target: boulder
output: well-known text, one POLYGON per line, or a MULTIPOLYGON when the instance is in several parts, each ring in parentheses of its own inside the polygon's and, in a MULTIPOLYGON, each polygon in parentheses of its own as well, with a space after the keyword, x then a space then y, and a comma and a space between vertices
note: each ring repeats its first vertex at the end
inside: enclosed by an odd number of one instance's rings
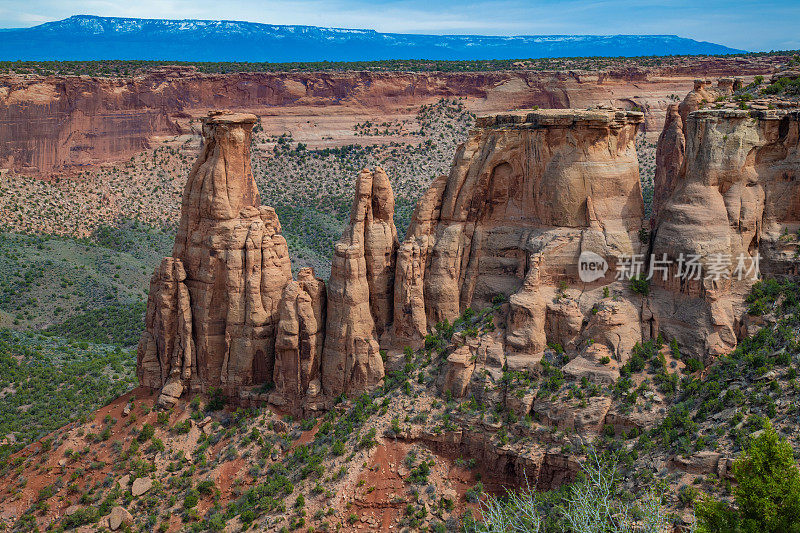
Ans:
POLYGON ((443 392, 449 392, 455 398, 462 398, 465 396, 475 368, 475 364, 473 356, 473 352, 468 345, 463 345, 456 349, 451 354, 447 356, 447 361, 442 388, 443 392))
POLYGON ((611 404, 611 398, 603 396, 595 396, 587 399, 587 403, 584 407, 576 403, 555 402, 545 399, 537 399, 534 404, 533 409, 541 422, 545 424, 555 426, 562 430, 575 431, 582 434, 598 434, 602 429, 611 404))
POLYGON ((133 497, 137 497, 142 495, 149 491, 152 488, 153 482, 151 478, 136 478, 133 482, 131 489, 133 497))
POLYGON ((161 392, 157 400, 157 405, 165 409, 170 409, 176 404, 183 392, 184 386, 180 379, 175 377, 171 377, 166 384, 162 387, 161 392))
POLYGON ((674 456, 668 460, 668 464, 669 468, 676 469, 693 474, 703 474, 718 473, 718 465, 723 457, 721 453, 710 451, 699 451, 687 457, 681 456, 674 456))
POLYGON ((596 343, 587 347, 581 354, 570 361, 562 367, 562 371, 566 375, 579 380, 585 377, 593 382, 606 384, 610 385, 616 382, 620 375, 618 362, 614 360, 613 355, 609 349, 604 345, 596 343))
POLYGON ((109 518, 109 526, 111 530, 117 530, 124 525, 127 526, 133 524, 133 515, 124 508, 120 506, 115 506, 111 511, 109 518))
POLYGON ((65 511, 65 516, 70 516, 74 514, 83 508, 83 506, 77 504, 73 504, 73 505, 68 506, 65 511))

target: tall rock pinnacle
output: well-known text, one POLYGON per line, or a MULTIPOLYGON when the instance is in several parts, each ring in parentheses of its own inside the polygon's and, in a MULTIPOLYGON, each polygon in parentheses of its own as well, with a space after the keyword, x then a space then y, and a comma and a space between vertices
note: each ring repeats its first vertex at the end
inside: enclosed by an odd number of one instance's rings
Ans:
POLYGON ((182 393, 184 388, 201 389, 217 386, 233 396, 239 387, 267 382, 272 378, 275 355, 275 330, 279 317, 279 303, 285 286, 291 279, 290 263, 286 241, 280 234, 280 224, 273 208, 261 206, 250 164, 251 129, 256 120, 255 115, 212 113, 203 122, 204 147, 188 178, 181 208, 181 219, 171 262, 181 274, 170 277, 164 265, 150 297, 147 328, 139 347, 140 381, 151 386, 157 383, 168 385, 162 393, 162 403, 169 404, 182 393), (189 316, 191 342, 181 345, 190 355, 184 355, 181 369, 174 366, 167 339, 180 338, 186 329, 174 334, 164 329, 173 329, 181 323, 167 318, 178 311, 189 316), (179 283, 177 304, 167 305, 175 301, 173 283, 179 283))
POLYGON ((379 351, 379 334, 391 323, 394 286, 394 269, 397 246, 397 233, 393 221, 394 199, 390 183, 384 171, 378 167, 374 172, 364 169, 359 175, 349 223, 340 241, 336 244, 329 283, 326 336, 323 355, 322 384, 325 395, 358 394, 376 385, 384 377, 384 367, 379 351))
MULTIPOLYGON (((456 349, 444 354, 436 384, 458 398, 468 394, 491 404, 505 402, 498 386, 506 370, 536 372, 554 350, 568 359, 562 371, 573 379, 590 375, 604 382, 614 382, 637 344, 660 335, 677 342, 690 353, 713 355, 732 349, 748 326, 743 298, 752 281, 734 282, 729 269, 719 282, 653 279, 647 296, 631 284, 625 265, 652 253, 675 261, 690 254, 760 258, 762 271, 797 274, 796 242, 786 236, 796 231, 799 210, 797 180, 799 123, 797 111, 692 110, 706 86, 702 82, 681 106, 672 106, 659 145, 653 230, 649 245, 641 240, 645 218, 634 139, 643 113, 606 108, 522 111, 480 118, 467 141, 458 148, 449 175, 436 178, 417 206, 404 242, 399 246, 394 221, 394 196, 388 176, 381 168, 360 171, 348 224, 334 251, 328 286, 305 268, 292 280, 288 250, 275 210, 260 205, 248 154, 254 115, 212 114, 204 121, 205 146, 187 181, 173 256, 164 259, 151 280, 145 331, 138 347, 138 373, 141 385, 161 390, 160 404, 171 406, 184 391, 220 387, 229 398, 270 402, 293 413, 321 410, 339 395, 356 396, 382 383, 385 362, 393 371, 405 346, 419 346, 438 322, 457 324, 456 349), (582 265, 590 260, 598 268, 587 277, 582 265), (272 382, 275 388, 268 396, 260 386, 272 382)), ((519 397, 507 404, 525 415, 531 408, 519 397)))

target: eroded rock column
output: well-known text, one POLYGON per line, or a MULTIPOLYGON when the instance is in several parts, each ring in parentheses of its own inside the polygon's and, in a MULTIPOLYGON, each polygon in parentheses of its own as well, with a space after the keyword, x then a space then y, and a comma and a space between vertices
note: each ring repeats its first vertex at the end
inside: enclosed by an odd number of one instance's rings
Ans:
POLYGON ((378 168, 373 172, 366 169, 359 174, 349 223, 340 241, 336 244, 327 294, 327 323, 322 365, 322 385, 325 396, 332 397, 342 394, 356 395, 377 385, 384 378, 384 367, 379 351, 379 336, 392 321, 394 285, 394 270, 397 246, 397 234, 393 221, 394 200, 390 183, 382 169, 378 168))
POLYGON ((230 396, 236 396, 241 388, 271 381, 274 369, 276 328, 279 317, 278 308, 285 286, 291 279, 290 263, 286 241, 280 234, 280 224, 273 208, 261 206, 250 164, 251 129, 257 117, 247 114, 212 113, 203 122, 204 147, 189 176, 181 204, 181 218, 172 257, 164 261, 173 265, 172 283, 178 283, 179 305, 173 305, 165 289, 152 294, 148 306, 148 317, 162 317, 148 322, 148 328, 140 345, 140 382, 145 386, 169 385, 170 396, 177 398, 186 387, 198 390, 220 387, 230 396), (193 341, 185 344, 179 381, 176 376, 169 344, 172 316, 192 318, 183 330, 193 341), (156 374, 154 360, 159 361, 160 373, 156 374))
POLYGON ((321 393, 320 372, 325 331, 326 289, 323 281, 315 277, 313 269, 305 268, 300 270, 297 281, 290 282, 285 286, 279 308, 280 319, 278 323, 275 346, 274 390, 269 399, 275 405, 296 409, 303 405, 311 408, 320 399, 321 393))
MULTIPOLYGON (((717 355, 731 351, 746 331, 745 297, 754 281, 762 273, 777 275, 797 273, 796 242, 791 236, 800 223, 800 145, 798 141, 800 118, 797 111, 774 110, 704 109, 688 110, 685 121, 685 161, 655 221, 651 245, 655 258, 665 256, 673 264, 667 279, 654 278, 648 304, 650 332, 677 339, 682 349, 697 356, 717 355), (687 260, 697 265, 688 269, 687 260)), ((668 149, 673 136, 664 133, 659 148, 668 149)))

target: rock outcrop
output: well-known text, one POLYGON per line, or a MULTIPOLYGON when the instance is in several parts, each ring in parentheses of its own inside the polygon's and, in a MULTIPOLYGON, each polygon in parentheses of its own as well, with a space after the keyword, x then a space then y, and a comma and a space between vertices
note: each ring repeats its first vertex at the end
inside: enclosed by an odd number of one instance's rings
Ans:
POLYGON ((691 112, 711 106, 718 100, 728 97, 736 90, 742 87, 742 81, 738 78, 720 78, 715 87, 710 79, 695 79, 693 90, 689 92, 682 102, 668 106, 662 131, 659 137, 657 145, 651 220, 655 221, 658 212, 677 186, 677 182, 680 177, 686 149, 686 137, 685 130, 687 118, 691 112))
MULTIPOLYGON (((589 299, 566 308, 563 300, 554 301, 557 285, 579 283, 578 259, 582 252, 592 252, 610 260, 612 269, 590 286, 594 288, 613 282, 615 257, 634 254, 640 248, 637 236, 644 216, 634 139, 642 113, 597 109, 589 110, 545 110, 479 118, 476 130, 457 152, 450 175, 436 180, 420 203, 398 256, 393 331, 396 341, 421 340, 431 327, 444 319, 452 323, 467 307, 483 308, 498 296, 510 298, 505 350, 526 359, 542 355, 549 341, 577 346, 589 299)), ((625 350, 636 341, 638 318, 635 312, 625 314, 630 327, 626 333, 625 350)))
MULTIPOLYGON (((702 109, 688 112, 683 128, 685 135, 685 159, 675 180, 675 188, 659 211, 654 223, 651 246, 654 257, 665 258, 673 264, 666 281, 655 275, 646 318, 651 333, 677 339, 682 347, 697 355, 717 355, 731 350, 744 332, 744 297, 759 274, 781 275, 798 272, 797 245, 791 235, 800 225, 800 145, 798 138, 800 115, 797 111, 775 110, 702 109), (688 260, 699 264, 699 274, 689 269, 688 260), (682 257, 684 261, 683 272, 691 275, 680 277, 678 263, 682 257)), ((678 136, 662 136, 665 143, 678 136)))
MULTIPOLYGON (((615 286, 622 299, 602 302, 601 288, 614 283, 612 271, 584 286, 578 276, 578 257, 586 250, 608 259, 613 267, 616 256, 636 252, 643 210, 633 139, 642 114, 607 109, 583 111, 539 111, 483 118, 469 140, 459 148, 451 173, 436 180, 417 207, 404 244, 398 247, 392 188, 383 169, 363 170, 359 175, 349 223, 335 249, 331 277, 327 286, 306 269, 292 282, 286 243, 273 209, 261 206, 249 164, 249 135, 254 116, 216 113, 204 121, 205 145, 186 186, 173 257, 166 258, 153 279, 147 324, 139 349, 139 374, 142 385, 161 389, 161 404, 169 406, 187 389, 204 390, 217 386, 233 398, 272 380, 275 388, 268 400, 291 411, 324 407, 327 401, 339 395, 357 395, 379 384, 385 375, 381 348, 395 352, 409 344, 419 344, 433 325, 444 320, 452 322, 469 307, 484 308, 497 297, 510 298, 506 318, 490 336, 464 340, 462 348, 450 354, 439 382, 454 396, 472 395, 493 403, 506 401, 495 386, 505 369, 534 371, 549 344, 561 346, 576 357, 588 335, 620 361, 641 337, 637 304, 626 301, 623 288, 615 286), (565 288, 581 282, 583 297, 568 293, 565 288)), ((608 369, 590 358, 575 371, 601 375, 608 369)))
POLYGON ((393 223, 394 199, 390 183, 384 171, 378 167, 374 172, 364 169, 359 175, 349 223, 340 241, 336 244, 328 286, 326 335, 323 356, 323 391, 328 397, 359 394, 379 383, 385 374, 379 347, 379 336, 391 322, 393 309, 392 304, 394 289, 394 270, 397 247, 397 232, 393 223))
POLYGON ((398 245, 391 183, 382 169, 360 171, 348 225, 336 246, 328 286, 306 268, 292 281, 287 245, 274 210, 260 205, 249 162, 251 115, 213 114, 204 122, 205 147, 187 182, 173 256, 165 259, 152 278, 145 332, 139 346, 138 374, 142 385, 161 390, 160 404, 171 406, 184 391, 220 387, 228 396, 269 401, 293 413, 327 408, 334 397, 358 395, 378 385, 402 348, 422 345, 432 328, 448 332, 436 385, 454 398, 469 396, 486 405, 502 404, 519 416, 535 414, 567 428, 596 433, 608 415, 609 405, 596 403, 583 412, 566 414, 526 393, 507 394, 506 378, 543 372, 555 364, 566 378, 613 384, 638 343, 659 335, 695 355, 716 355, 732 349, 750 324, 744 316, 744 296, 759 272, 798 273, 796 232, 800 226, 800 112, 783 110, 692 109, 716 94, 729 94, 736 81, 723 81, 715 90, 701 83, 680 106, 671 106, 658 149, 655 214, 649 243, 642 243, 644 212, 634 140, 642 113, 610 109, 524 111, 481 118, 466 142, 457 151, 450 174, 436 179, 418 204, 404 242, 398 245), (684 280, 677 275, 689 256, 697 256, 704 271, 715 258, 729 258, 718 279, 684 280), (653 274, 648 297, 631 288, 635 256, 640 258, 639 274, 653 274), (669 264, 663 281, 655 264, 646 263, 649 256, 669 264), (737 268, 746 268, 746 280, 733 279, 737 268), (275 388, 269 396, 261 386, 271 381, 275 388))
POLYGON ((172 256, 165 259, 152 278, 146 324, 138 349, 138 376, 141 385, 160 390, 159 404, 170 408, 187 389, 205 391, 218 386, 228 398, 243 400, 267 400, 293 413, 319 409, 335 396, 364 393, 383 379, 384 369, 379 347, 380 336, 388 332, 393 320, 394 281, 398 241, 394 220, 394 198, 390 182, 383 169, 363 170, 359 176, 349 224, 336 250, 329 287, 309 269, 302 269, 293 282, 287 244, 274 209, 261 205, 251 170, 249 148, 254 115, 213 113, 203 122, 205 145, 188 178, 182 202, 181 217, 172 256), (267 394, 263 385, 274 383, 274 392, 267 394))
POLYGON ((656 166, 655 170, 651 220, 655 220, 661 208, 675 189, 679 178, 685 155, 685 145, 684 122, 681 116, 678 104, 671 104, 667 111, 663 130, 659 137, 656 150, 656 166))
POLYGON ((280 234, 280 224, 272 208, 261 206, 250 166, 249 150, 251 129, 256 120, 254 115, 219 114, 210 116, 204 123, 205 144, 201 155, 189 176, 183 198, 180 223, 172 256, 181 259, 186 270, 195 327, 194 331, 199 383, 216 384, 232 395, 237 388, 269 380, 273 370, 275 329, 278 319, 278 305, 285 286, 292 278, 286 241, 280 234))
POLYGON ((275 344, 275 363, 273 377, 275 389, 270 396, 270 402, 279 406, 299 406, 305 401, 309 406, 321 398, 321 366, 325 329, 326 297, 325 283, 314 276, 313 268, 304 268, 298 273, 297 281, 291 281, 285 286, 279 308, 279 319, 275 344))
POLYGON ((695 79, 693 90, 689 92, 682 102, 678 106, 681 119, 685 123, 689 113, 705 107, 710 106, 719 99, 727 97, 742 86, 742 81, 737 78, 718 78, 716 86, 714 86, 712 80, 708 79, 695 79))
POLYGON ((191 336, 191 313, 188 294, 185 284, 186 275, 180 260, 170 257, 163 260, 151 279, 145 332, 140 340, 138 368, 140 385, 151 387, 160 387, 163 383, 162 376, 168 376, 174 364, 177 374, 183 374, 184 358, 188 356, 189 360, 186 371, 191 372, 191 358, 194 351, 191 336), (156 344, 156 338, 164 342, 160 348, 156 344))
POLYGON ((442 175, 435 180, 417 204, 404 241, 398 250, 395 276, 393 326, 394 342, 398 344, 420 344, 427 331, 428 322, 425 310, 424 288, 423 283, 430 250, 434 241, 433 233, 441 212, 441 199, 448 181, 448 176, 442 175))
POLYGON ((197 370, 194 341, 192 333, 192 315, 189 292, 186 283, 186 272, 180 259, 169 257, 163 260, 151 279, 146 320, 146 330, 141 337, 138 349, 138 362, 137 369, 140 385, 154 388, 164 387, 162 393, 162 403, 171 406, 183 391, 183 384, 188 383, 197 370))
POLYGON ((279 320, 278 309, 285 286, 292 280, 286 240, 280 235, 280 224, 273 209, 261 205, 250 167, 249 147, 254 115, 216 113, 204 120, 204 147, 188 178, 183 197, 180 222, 172 257, 165 259, 153 280, 148 310, 147 329, 139 345, 139 377, 142 384, 153 387, 161 383, 163 404, 171 404, 187 387, 198 391, 220 386, 228 395, 235 395, 239 388, 269 381, 272 377, 275 357, 275 331, 279 320))

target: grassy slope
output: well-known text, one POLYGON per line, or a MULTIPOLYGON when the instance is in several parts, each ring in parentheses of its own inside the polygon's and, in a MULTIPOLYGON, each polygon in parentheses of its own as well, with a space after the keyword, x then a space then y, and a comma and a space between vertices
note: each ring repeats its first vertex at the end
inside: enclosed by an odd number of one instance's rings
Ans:
POLYGON ((101 226, 90 239, 28 235, 0 232, 0 441, 9 434, 13 443, 26 443, 87 414, 135 385, 135 345, 143 327, 142 321, 150 275, 161 257, 169 253, 172 239, 171 231, 163 232, 137 224, 123 223, 115 228, 101 226))
POLYGON ((130 306, 146 300, 149 279, 160 258, 170 253, 172 235, 139 225, 124 224, 117 228, 100 228, 92 239, 77 239, 65 237, 25 235, 5 232, 0 233, 0 326, 18 329, 47 327, 86 313, 111 306, 130 306))
MULTIPOLYGON (((80 420, 106 402, 131 389, 135 382, 135 353, 116 346, 84 343, 33 333, 23 333, 0 329, 0 436, 13 435, 13 441, 27 443, 72 421, 80 420)), ((4 451, 0 445, 0 457, 4 451)))

